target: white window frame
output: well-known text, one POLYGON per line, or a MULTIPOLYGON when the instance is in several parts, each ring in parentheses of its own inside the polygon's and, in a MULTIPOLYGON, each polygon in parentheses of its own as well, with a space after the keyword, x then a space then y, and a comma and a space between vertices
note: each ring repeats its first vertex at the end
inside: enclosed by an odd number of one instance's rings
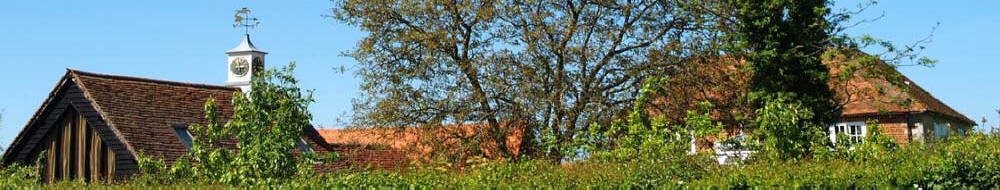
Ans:
POLYGON ((828 129, 830 141, 836 144, 838 139, 836 138, 839 133, 845 133, 848 137, 852 143, 862 143, 867 135, 867 127, 865 122, 841 122, 834 125, 831 125, 828 129), (852 127, 857 127, 859 128, 852 131, 852 127))

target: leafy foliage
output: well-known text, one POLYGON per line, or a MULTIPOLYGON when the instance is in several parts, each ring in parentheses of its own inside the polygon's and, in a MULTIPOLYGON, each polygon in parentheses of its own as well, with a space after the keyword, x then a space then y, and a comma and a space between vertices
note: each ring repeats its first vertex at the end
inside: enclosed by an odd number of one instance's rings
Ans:
MULTIPOLYGON (((332 17, 371 32, 349 55, 359 60, 365 98, 355 103, 360 125, 429 128, 451 123, 483 123, 490 125, 462 144, 497 144, 490 152, 501 153, 496 157, 518 159, 504 144, 513 123, 530 127, 524 142, 537 141, 537 153, 539 160, 485 162, 460 171, 438 168, 411 168, 405 172, 345 170, 321 175, 313 174, 308 161, 318 156, 309 154, 297 155, 293 153, 304 127, 309 127, 311 93, 299 90, 293 77, 294 63, 285 69, 257 72, 251 93, 233 95, 234 115, 223 125, 215 100, 205 102, 207 124, 191 126, 197 135, 190 153, 168 167, 163 161, 140 156, 139 165, 143 174, 127 184, 64 182, 44 186, 50 188, 140 188, 152 185, 210 188, 423 188, 561 188, 745 188, 767 187, 790 188, 1000 188, 1000 135, 973 132, 966 138, 954 138, 928 145, 915 144, 902 147, 880 133, 875 121, 867 122, 871 132, 862 143, 829 143, 822 129, 839 115, 839 109, 852 98, 835 96, 827 81, 840 86, 853 77, 882 78, 905 90, 906 84, 894 69, 901 59, 916 60, 917 65, 931 65, 936 61, 916 56, 923 46, 900 46, 868 36, 853 38, 842 34, 851 15, 832 13, 830 1, 750 0, 687 1, 514 1, 380 1, 338 0, 332 17), (696 139, 718 134, 725 125, 717 120, 719 114, 737 124, 749 124, 756 128, 751 138, 765 144, 755 160, 740 165, 718 165, 707 156, 689 153, 696 139), (737 92, 714 97, 680 96, 692 101, 671 106, 683 112, 660 112, 653 104, 677 90, 671 86, 701 86, 715 82, 676 80, 678 76, 719 79, 722 88, 696 92, 737 92), (734 64, 746 61, 749 68, 736 66, 736 72, 705 73, 695 68, 713 60, 734 64), (882 46, 887 53, 870 55, 856 50, 869 46, 882 46), (830 71, 823 59, 847 57, 830 71), (750 77, 748 85, 735 82, 734 77, 750 77), (234 141, 239 152, 224 147, 234 141), (744 86, 748 89, 724 89, 744 86), (729 106, 721 112, 717 106, 729 106)), ((9 166, 0 169, 0 188, 37 188, 38 168, 9 166)))
POLYGON ((37 182, 40 178, 39 171, 38 167, 25 166, 17 165, 13 165, 0 168, 0 188, 9 189, 14 189, 30 187, 37 182))
POLYGON ((491 1, 391 1, 337 0, 332 17, 369 33, 349 55, 359 61, 358 75, 362 78, 363 98, 356 100, 355 121, 361 126, 414 127, 431 127, 446 124, 478 123, 490 125, 481 134, 463 143, 476 144, 498 144, 499 157, 516 158, 512 151, 504 149, 504 139, 514 123, 524 126, 539 137, 524 136, 522 150, 537 150, 534 155, 554 160, 572 157, 576 147, 568 146, 589 131, 592 124, 610 125, 614 118, 626 115, 644 80, 650 76, 662 76, 671 66, 680 63, 685 41, 695 34, 683 32, 701 27, 707 22, 697 14, 688 14, 688 1, 491 1), (530 147, 531 143, 549 145, 542 147, 530 147))
POLYGON ((303 129, 311 126, 311 115, 308 111, 308 104, 314 101, 310 92, 303 93, 297 86, 297 81, 292 74, 296 65, 293 63, 280 71, 272 70, 265 70, 259 73, 254 73, 257 75, 251 83, 253 89, 244 96, 240 94, 234 95, 233 101, 234 109, 234 115, 224 126, 233 132, 238 142, 239 151, 233 160, 236 172, 231 174, 244 179, 232 181, 238 184, 262 184, 273 183, 269 180, 284 179, 297 173, 300 166, 294 153, 298 143, 302 141, 303 129))
POLYGON ((671 124, 665 116, 661 115, 651 117, 650 112, 646 107, 650 102, 650 95, 667 81, 664 77, 658 80, 648 80, 642 89, 633 109, 626 121, 613 123, 605 133, 592 136, 599 137, 591 139, 590 145, 594 146, 588 150, 595 155, 592 159, 609 159, 617 161, 627 161, 642 160, 653 161, 663 159, 677 159, 688 153, 694 153, 695 139, 718 134, 722 124, 713 122, 709 113, 713 108, 713 104, 706 102, 699 102, 699 110, 689 110, 683 124, 671 124), (605 142, 612 142, 615 144, 601 144, 605 142))
POLYGON ((797 159, 809 154, 814 147, 820 149, 826 148, 823 143, 826 136, 823 127, 820 123, 807 122, 816 115, 812 110, 798 102, 790 99, 786 96, 782 95, 776 97, 769 98, 764 104, 764 106, 756 111, 755 123, 757 123, 759 128, 758 132, 760 137, 764 142, 763 156, 770 158, 785 159, 797 159))
MULTIPOLYGON (((741 165, 719 165, 692 157, 678 157, 674 159, 657 161, 636 159, 631 161, 606 162, 602 161, 583 161, 570 164, 555 164, 547 161, 495 162, 474 166, 462 171, 427 168, 414 168, 405 172, 381 171, 342 171, 320 175, 298 175, 280 183, 254 187, 302 189, 377 188, 437 189, 442 188, 497 189, 517 188, 596 189, 619 188, 714 188, 727 189, 758 188, 818 188, 825 189, 862 188, 987 189, 1000 187, 1000 135, 972 132, 965 138, 955 138, 933 145, 914 144, 893 148, 869 141, 837 158, 802 160, 761 160, 741 165), (865 150, 867 145, 881 147, 865 150)), ((31 168, 9 167, 0 172, 5 178, 0 179, 3 187, 43 187, 30 178, 15 178, 31 172, 31 168)), ((63 182, 43 186, 47 188, 141 188, 150 186, 139 183, 117 184, 85 184, 81 182, 63 182)), ((166 188, 240 188, 229 186, 222 186, 192 181, 176 181, 171 183, 157 185, 166 188)), ((868 140, 877 140, 878 136, 869 136, 868 140)), ((239 186, 246 189, 255 186, 239 186)))
POLYGON ((833 123, 840 114, 840 110, 836 106, 833 92, 828 85, 829 77, 829 69, 822 61, 820 56, 830 47, 830 28, 839 23, 830 23, 826 17, 832 13, 826 0, 804 1, 774 0, 764 1, 730 0, 725 3, 733 8, 732 13, 739 26, 727 33, 735 42, 725 49, 740 56, 752 67, 754 73, 750 83, 750 98, 758 115, 755 121, 764 137, 766 147, 783 158, 791 159, 800 158, 810 153, 814 147, 823 148, 814 142, 826 124, 833 123))
POLYGON ((205 103, 207 125, 195 125, 191 127, 196 135, 191 149, 186 156, 173 164, 168 170, 162 161, 145 158, 139 160, 141 168, 146 176, 163 174, 170 177, 156 177, 149 183, 160 183, 172 181, 192 181, 212 184, 255 185, 277 184, 299 174, 309 174, 312 169, 309 160, 318 157, 305 152, 296 155, 295 150, 302 139, 303 129, 310 126, 311 116, 308 112, 307 105, 312 102, 311 92, 303 92, 296 86, 297 81, 292 75, 296 64, 292 63, 280 71, 269 69, 255 73, 250 92, 237 92, 233 97, 234 114, 224 126, 220 122, 216 101, 211 99, 205 103), (237 144, 238 152, 223 144, 234 140, 237 144))

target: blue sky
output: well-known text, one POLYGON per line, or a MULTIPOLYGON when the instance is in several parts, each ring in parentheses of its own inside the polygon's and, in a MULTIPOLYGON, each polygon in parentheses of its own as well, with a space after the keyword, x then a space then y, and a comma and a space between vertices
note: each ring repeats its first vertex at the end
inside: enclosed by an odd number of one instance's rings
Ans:
MULTIPOLYGON (((359 81, 350 73, 336 73, 334 68, 354 66, 355 60, 339 55, 354 46, 364 33, 321 16, 329 13, 332 3, 325 0, 291 1, 239 1, 235 0, 159 1, 110 0, 94 1, 43 0, 6 0, 0 3, 0 89, 5 89, 0 101, 3 117, 0 127, 0 146, 7 146, 46 97, 67 67, 92 72, 211 84, 224 84, 226 75, 225 51, 238 45, 242 32, 231 27, 233 11, 248 5, 262 21, 262 27, 252 32, 254 42, 257 47, 269 52, 268 63, 272 68, 295 60, 299 67, 296 73, 303 88, 316 90, 316 103, 311 106, 315 124, 322 126, 339 126, 337 120, 350 111, 352 98, 358 96, 357 85, 359 81)), ((941 24, 924 54, 941 61, 935 68, 914 67, 902 68, 902 72, 943 101, 977 121, 987 115, 993 123, 999 120, 995 110, 1000 107, 1000 64, 994 56, 1000 52, 1000 11, 996 11, 1000 1, 950 1, 908 0, 882 2, 869 10, 863 17, 872 18, 884 12, 885 17, 875 22, 852 28, 851 34, 868 34, 902 43, 909 43, 925 37, 936 22, 941 24)), ((858 1, 838 1, 838 7, 853 7, 858 1)))

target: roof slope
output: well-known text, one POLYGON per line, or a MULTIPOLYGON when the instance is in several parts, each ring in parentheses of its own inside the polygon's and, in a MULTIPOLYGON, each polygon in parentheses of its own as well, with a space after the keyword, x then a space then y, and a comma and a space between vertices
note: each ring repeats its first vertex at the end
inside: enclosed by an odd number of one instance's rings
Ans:
POLYGON ((121 137, 130 151, 138 153, 140 149, 144 155, 161 157, 170 164, 188 150, 175 135, 172 126, 180 125, 206 124, 204 118, 204 104, 210 98, 215 98, 218 104, 221 119, 223 123, 233 114, 231 101, 233 94, 239 92, 238 88, 200 84, 184 83, 123 76, 107 75, 70 70, 69 75, 76 79, 88 98, 92 100, 95 106, 108 123, 121 137))
MULTIPOLYGON (((904 88, 892 84, 889 79, 878 77, 864 77, 864 72, 858 72, 847 81, 839 82, 831 78, 831 86, 840 98, 846 101, 843 111, 843 116, 880 114, 885 113, 931 113, 943 115, 973 125, 975 122, 944 103, 901 73, 895 68, 886 63, 879 61, 868 69, 879 69, 875 72, 883 72, 888 76, 899 76, 898 80, 904 88)), ((844 68, 843 60, 852 60, 841 56, 823 61, 830 66, 832 74, 837 74, 841 70, 848 70, 852 68, 844 68)))
POLYGON ((429 161, 433 153, 443 153, 449 155, 467 155, 471 151, 481 151, 486 157, 494 157, 498 155, 496 151, 506 150, 515 155, 521 155, 522 141, 525 134, 525 128, 514 122, 501 122, 503 129, 507 130, 504 143, 507 147, 500 147, 499 143, 488 140, 484 141, 478 140, 476 135, 487 129, 488 125, 483 123, 461 124, 455 124, 436 126, 418 126, 383 128, 376 127, 372 128, 326 129, 318 130, 322 137, 330 144, 346 146, 360 146, 396 150, 404 152, 411 159, 429 161))
MULTIPOLYGON (((824 58, 823 63, 830 67, 831 78, 828 83, 842 107, 842 116, 853 118, 887 114, 936 114, 975 126, 973 121, 944 103, 902 74, 893 66, 880 60, 864 59, 856 59, 864 52, 846 51, 844 52, 830 52, 828 57, 824 58), (847 71, 854 75, 847 76, 847 71)), ((744 61, 726 60, 720 61, 716 58, 698 58, 681 67, 677 73, 671 76, 670 81, 665 88, 666 92, 656 98, 651 112, 664 115, 675 122, 683 122, 684 113, 688 110, 697 108, 696 103, 700 101, 710 101, 721 111, 712 114, 728 124, 736 123, 734 117, 752 113, 742 101, 749 88, 749 80, 753 74, 744 61)))
MULTIPOLYGON (((48 126, 55 121, 53 114, 60 114, 70 106, 76 107, 101 134, 107 134, 106 143, 120 147, 121 152, 134 158, 141 154, 162 159, 168 163, 172 163, 188 151, 175 134, 172 126, 181 125, 207 124, 204 118, 204 103, 212 97, 216 100, 221 123, 225 123, 233 114, 232 97, 240 93, 240 88, 221 86, 167 81, 143 78, 92 73, 69 69, 43 104, 4 154, 4 162, 25 161, 34 150, 37 154, 36 142, 43 138, 47 132, 48 126), (63 96, 70 96, 76 99, 66 100, 63 96)), ((328 144, 312 126, 304 128, 303 138, 316 153, 323 154, 335 151, 334 147, 328 144)), ((223 147, 236 148, 236 139, 222 142, 223 147)))

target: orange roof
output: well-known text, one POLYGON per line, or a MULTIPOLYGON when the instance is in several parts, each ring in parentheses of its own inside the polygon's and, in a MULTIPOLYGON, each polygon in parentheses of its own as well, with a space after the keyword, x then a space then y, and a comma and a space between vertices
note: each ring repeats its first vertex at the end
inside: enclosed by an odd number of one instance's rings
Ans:
MULTIPOLYGON (((945 104, 885 62, 879 61, 870 67, 852 68, 852 64, 844 64, 855 57, 841 54, 822 61, 830 67, 831 77, 829 84, 836 96, 843 104, 842 116, 856 116, 879 115, 890 113, 913 113, 917 114, 928 113, 938 114, 974 125, 973 121, 945 104), (855 70, 876 72, 878 76, 866 76, 867 72, 857 72, 843 80, 836 75, 842 71, 855 70), (905 89, 893 84, 884 76, 895 77, 905 89)), ((746 62, 738 61, 719 61, 715 58, 693 58, 670 78, 670 82, 666 88, 668 92, 655 100, 653 113, 666 115, 674 122, 682 122, 685 111, 696 108, 695 103, 704 99, 714 103, 717 109, 712 115, 731 125, 734 115, 745 115, 753 111, 741 108, 742 94, 747 93, 748 85, 747 80, 752 77, 752 72, 739 67, 746 62)))
MULTIPOLYGON (((488 157, 495 157, 496 143, 476 143, 470 144, 466 142, 475 141, 476 134, 484 132, 486 124, 461 124, 459 125, 451 125, 428 127, 379 128, 324 129, 319 130, 320 135, 330 144, 341 145, 356 145, 373 147, 384 146, 383 148, 408 152, 408 156, 413 159, 429 159, 430 154, 435 151, 442 151, 457 154, 461 151, 480 151, 488 157), (471 148, 474 144, 479 145, 471 148)), ((505 142, 508 150, 515 155, 520 153, 519 150, 524 128, 512 127, 505 142)))
MULTIPOLYGON (((901 88, 890 83, 889 79, 870 77, 863 77, 861 71, 847 81, 837 81, 837 79, 831 79, 831 86, 840 98, 846 101, 842 115, 846 116, 859 115, 873 115, 889 113, 932 113, 939 114, 974 125, 975 122, 944 103, 935 97, 887 63, 879 61, 870 69, 877 69, 887 75, 901 77, 897 79, 907 88, 901 88)), ((823 61, 831 67, 831 73, 836 74, 841 70, 846 70, 842 60, 849 60, 844 56, 838 56, 834 59, 823 61)))

